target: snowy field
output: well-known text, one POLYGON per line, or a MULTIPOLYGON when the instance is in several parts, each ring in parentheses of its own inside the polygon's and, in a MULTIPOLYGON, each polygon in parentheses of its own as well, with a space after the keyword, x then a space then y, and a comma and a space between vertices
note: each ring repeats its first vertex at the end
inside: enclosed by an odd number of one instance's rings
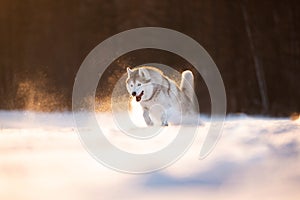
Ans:
MULTIPOLYGON (((95 160, 83 147, 77 134, 71 113, 57 113, 51 114, 28 112, 11 112, 1 111, 0 116, 0 200, 49 200, 126 199, 169 199, 173 200, 182 199, 232 199, 275 199, 296 200, 300 199, 300 120, 291 120, 287 118, 265 118, 242 115, 228 117, 224 125, 222 136, 211 154, 203 160, 197 159, 210 122, 204 117, 205 126, 199 127, 196 139, 191 147, 182 158, 169 167, 157 172, 139 175, 134 175, 122 173, 106 168, 95 160)), ((104 126, 105 134, 122 148, 128 148, 133 151, 139 149, 144 150, 144 144, 132 146, 114 125, 111 113, 100 113, 98 117, 104 126)), ((176 131, 177 127, 167 127, 163 129, 171 136, 176 131)), ((154 147, 145 145, 145 149, 154 147)), ((161 141, 156 141, 158 146, 161 141)))

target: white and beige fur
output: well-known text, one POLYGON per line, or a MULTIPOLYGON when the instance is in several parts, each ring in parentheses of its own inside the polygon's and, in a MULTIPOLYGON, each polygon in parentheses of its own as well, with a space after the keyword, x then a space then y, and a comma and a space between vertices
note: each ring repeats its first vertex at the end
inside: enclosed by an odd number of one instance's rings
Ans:
POLYGON ((191 71, 187 70, 183 72, 180 86, 178 87, 176 83, 165 75, 159 70, 157 68, 145 66, 133 69, 127 68, 128 77, 126 81, 126 86, 129 94, 136 98, 136 102, 140 102, 143 110, 143 116, 146 123, 149 126, 153 125, 153 119, 160 121, 162 126, 166 126, 169 124, 191 124, 197 123, 198 111, 198 106, 195 101, 194 88, 194 77, 191 71))

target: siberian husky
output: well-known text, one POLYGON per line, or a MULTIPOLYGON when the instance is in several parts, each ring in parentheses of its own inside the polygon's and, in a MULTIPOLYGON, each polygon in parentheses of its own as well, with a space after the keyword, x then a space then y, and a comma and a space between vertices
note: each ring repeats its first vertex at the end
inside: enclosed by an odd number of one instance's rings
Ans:
POLYGON ((137 102, 139 102, 143 110, 143 116, 145 121, 148 126, 152 126, 154 124, 153 120, 154 118, 161 123, 162 126, 168 126, 169 123, 177 125, 180 124, 193 124, 198 122, 198 107, 197 100, 195 103, 194 84, 194 77, 191 71, 187 70, 182 73, 181 84, 179 86, 172 80, 163 74, 159 69, 148 66, 144 66, 133 69, 127 68, 127 73, 128 77, 126 81, 126 86, 130 95, 134 97, 137 102))

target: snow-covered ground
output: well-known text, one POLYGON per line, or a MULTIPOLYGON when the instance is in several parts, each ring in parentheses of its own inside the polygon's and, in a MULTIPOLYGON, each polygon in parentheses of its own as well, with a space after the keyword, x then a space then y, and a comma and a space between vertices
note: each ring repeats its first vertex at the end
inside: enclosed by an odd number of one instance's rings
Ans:
MULTIPOLYGON (((0 116, 0 200, 52 200, 123 199, 198 199, 232 199, 289 199, 300 199, 300 120, 291 120, 287 118, 271 118, 253 117, 242 115, 228 117, 224 125, 222 136, 211 154, 203 160, 198 159, 200 151, 209 123, 204 116, 205 126, 200 126, 195 141, 191 147, 182 158, 169 167, 157 172, 139 175, 135 175, 117 172, 107 168, 96 161, 83 147, 77 134, 71 113, 57 113, 11 112, 1 111, 0 116)), ((130 149, 131 145, 117 128, 113 124, 112 114, 101 112, 98 116, 104 126, 106 135, 122 148, 128 148, 133 151, 139 148, 151 148, 151 145, 137 145, 130 149)), ((176 131, 176 127, 168 127, 163 129, 170 135, 176 131)), ((162 145, 158 140, 156 146, 162 145)))

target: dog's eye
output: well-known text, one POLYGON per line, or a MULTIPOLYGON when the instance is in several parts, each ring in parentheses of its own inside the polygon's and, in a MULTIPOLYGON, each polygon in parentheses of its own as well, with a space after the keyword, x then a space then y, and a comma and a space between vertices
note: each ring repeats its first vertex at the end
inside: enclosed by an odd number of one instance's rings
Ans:
POLYGON ((133 87, 133 84, 131 84, 130 87, 133 87))
POLYGON ((137 86, 141 86, 140 82, 139 84, 138 82, 137 86))

